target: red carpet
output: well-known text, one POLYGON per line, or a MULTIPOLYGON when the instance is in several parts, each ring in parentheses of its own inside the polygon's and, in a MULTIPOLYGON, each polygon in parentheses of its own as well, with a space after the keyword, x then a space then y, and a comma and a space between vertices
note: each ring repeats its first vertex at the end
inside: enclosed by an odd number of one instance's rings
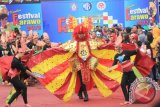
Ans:
MULTIPOLYGON (((106 98, 102 97, 96 88, 92 89, 94 90, 89 91, 89 100, 88 102, 84 102, 83 100, 78 99, 77 95, 75 94, 70 102, 65 103, 60 100, 53 95, 52 95, 45 89, 41 86, 36 86, 34 87, 28 87, 28 96, 29 104, 33 106, 31 107, 129 107, 152 107, 152 106, 158 99, 157 97, 160 96, 160 92, 157 92, 156 97, 152 102, 148 104, 135 104, 124 106, 120 106, 120 103, 123 102, 123 97, 120 87, 114 94, 114 95, 108 98, 106 98)), ((9 92, 11 88, 10 86, 4 86, 0 85, 0 107, 4 107, 4 105, 5 99, 9 92)), ((24 107, 23 101, 21 96, 19 96, 18 100, 12 104, 12 107, 24 107)))

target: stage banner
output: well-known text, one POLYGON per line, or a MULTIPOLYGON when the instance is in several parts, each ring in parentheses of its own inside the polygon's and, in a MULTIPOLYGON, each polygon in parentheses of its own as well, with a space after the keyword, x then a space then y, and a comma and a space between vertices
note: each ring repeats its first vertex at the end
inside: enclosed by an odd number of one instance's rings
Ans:
POLYGON ((29 30, 36 31, 38 32, 40 36, 42 35, 43 31, 43 23, 42 19, 41 4, 15 4, 13 5, 6 5, 9 12, 8 22, 9 20, 9 22, 13 22, 14 25, 20 25, 20 29, 26 31, 28 33, 29 30))
POLYGON ((32 4, 35 3, 40 3, 40 0, 9 0, 9 4, 19 4, 32 3, 32 4))
POLYGON ((132 27, 132 26, 137 24, 141 24, 142 26, 149 25, 149 4, 150 0, 123 0, 125 1, 124 5, 125 4, 124 10, 126 11, 124 11, 125 15, 125 27, 129 27, 128 26, 132 27))
MULTIPOLYGON (((71 39, 72 39, 72 34, 73 30, 72 28, 81 23, 85 22, 86 26, 87 24, 92 25, 92 22, 94 26, 100 25, 101 26, 103 26, 104 25, 108 27, 112 27, 115 24, 119 24, 123 25, 124 23, 124 0, 104 0, 106 1, 98 0, 74 0, 62 1, 64 0, 56 1, 52 0, 54 1, 49 0, 45 2, 45 0, 43 1, 41 1, 42 7, 44 32, 48 32, 50 37, 51 41, 56 42, 61 42, 63 43, 71 39), (71 19, 73 21, 75 21, 75 23, 71 23, 71 19), (86 20, 88 20, 89 23, 88 24, 86 20), (89 17, 88 19, 86 18, 89 17)), ((94 29, 93 27, 92 31, 94 29)))
POLYGON ((159 11, 159 2, 160 0, 150 0, 150 4, 149 5, 151 6, 149 6, 152 10, 153 8, 153 15, 155 11, 156 16, 155 14, 154 18, 155 16, 155 22, 158 26, 159 24, 159 19, 160 17, 159 14, 160 16, 159 11), (152 1, 154 4, 152 6, 152 1))
POLYGON ((9 2, 9 0, 0 0, 0 4, 8 4, 9 2))

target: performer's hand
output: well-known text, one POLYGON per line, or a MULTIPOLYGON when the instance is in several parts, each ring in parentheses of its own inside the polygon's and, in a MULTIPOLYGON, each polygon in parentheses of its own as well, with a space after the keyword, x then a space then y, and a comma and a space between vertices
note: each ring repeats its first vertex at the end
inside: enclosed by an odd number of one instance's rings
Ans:
POLYGON ((109 67, 108 72, 112 72, 112 69, 110 68, 109 67))
POLYGON ((108 72, 113 72, 111 71, 115 69, 119 66, 117 65, 115 65, 113 66, 109 68, 108 67, 108 72))

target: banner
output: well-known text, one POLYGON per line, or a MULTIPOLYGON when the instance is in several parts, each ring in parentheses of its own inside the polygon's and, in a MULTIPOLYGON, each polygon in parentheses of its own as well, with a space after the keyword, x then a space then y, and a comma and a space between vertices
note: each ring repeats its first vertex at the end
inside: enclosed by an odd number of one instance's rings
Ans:
POLYGON ((43 32, 42 12, 41 11, 41 4, 15 4, 13 5, 6 5, 9 12, 8 22, 13 22, 14 25, 20 25, 21 28, 19 29, 26 31, 28 33, 29 30, 37 31, 41 36, 43 32))
POLYGON ((149 11, 148 9, 149 7, 149 1, 151 0, 140 0, 142 1, 138 0, 126 0, 125 3, 124 11, 125 15, 125 27, 130 27, 128 26, 132 27, 134 25, 139 24, 143 26, 148 25, 149 25, 149 13, 148 15, 149 11))
MULTIPOLYGON (((158 0, 150 0, 149 6, 149 10, 152 11, 153 11, 153 13, 152 17, 154 17, 154 23, 158 24, 159 22, 159 4, 158 0), (155 15, 154 16, 154 14, 155 14, 155 15)), ((150 18, 150 20, 151 20, 151 19, 150 18)))
POLYGON ((8 4, 9 1, 7 0, 0 0, 0 4, 8 4))
POLYGON ((40 0, 9 0, 9 4, 17 4, 30 3, 40 3, 40 0))
POLYGON ((44 27, 44 31, 48 33, 50 37, 51 41, 56 42, 65 42, 71 39, 72 39, 72 31, 74 30, 70 30, 68 26, 70 22, 69 17, 75 17, 78 23, 73 23, 74 25, 83 23, 86 19, 88 17, 90 17, 94 26, 100 25, 102 26, 104 25, 108 27, 112 27, 115 24, 119 24, 123 25, 124 23, 124 12, 123 14, 124 8, 124 0, 112 0, 106 1, 96 0, 92 0, 88 1, 84 0, 78 1, 71 0, 69 1, 55 1, 41 2, 42 6, 43 20, 44 27))

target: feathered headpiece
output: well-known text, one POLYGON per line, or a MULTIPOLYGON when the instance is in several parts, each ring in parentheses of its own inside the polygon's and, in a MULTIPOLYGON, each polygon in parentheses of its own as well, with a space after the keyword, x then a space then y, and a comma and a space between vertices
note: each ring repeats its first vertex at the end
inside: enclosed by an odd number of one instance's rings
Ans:
POLYGON ((88 39, 89 38, 88 29, 86 28, 82 25, 78 25, 78 26, 74 28, 73 34, 73 38, 77 41, 84 41, 88 39), (84 34, 86 35, 82 38, 80 38, 78 34, 84 34))

